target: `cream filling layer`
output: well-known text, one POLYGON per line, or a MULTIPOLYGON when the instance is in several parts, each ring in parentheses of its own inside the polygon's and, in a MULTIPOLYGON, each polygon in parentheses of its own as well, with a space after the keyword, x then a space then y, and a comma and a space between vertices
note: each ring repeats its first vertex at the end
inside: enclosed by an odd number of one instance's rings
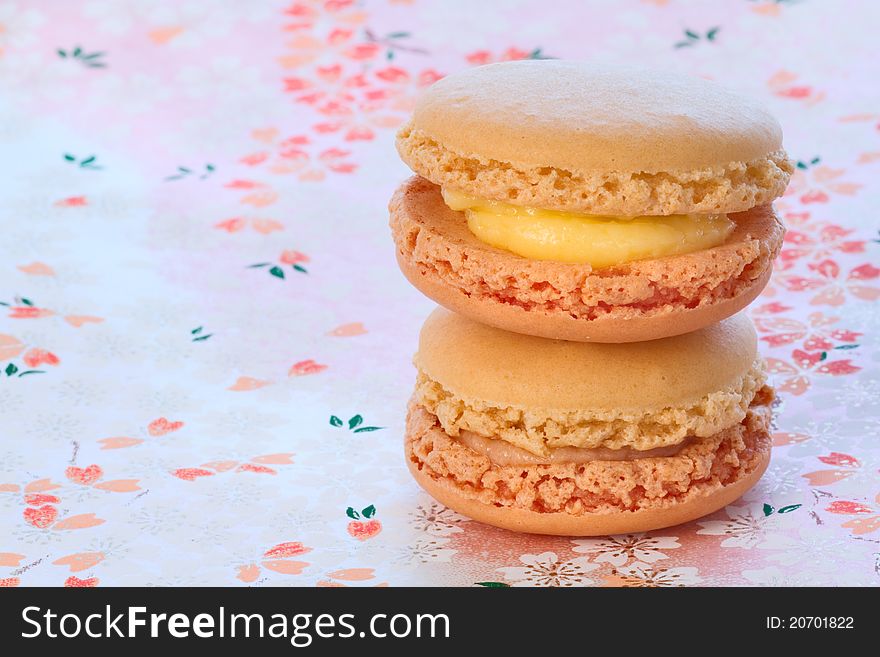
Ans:
POLYGON ((619 217, 592 215, 550 210, 514 205, 495 200, 485 199, 445 188, 440 191, 448 208, 465 213, 470 231, 483 242, 527 258, 568 263, 590 264, 593 268, 602 268, 639 260, 684 254, 717 246, 725 242, 734 229, 734 223, 724 214, 619 217))
POLYGON ((435 416, 443 429, 449 436, 459 436, 464 430, 483 436, 493 436, 535 455, 545 457, 553 449, 562 447, 648 450, 680 444, 688 437, 707 437, 742 421, 751 403, 766 381, 763 360, 757 359, 749 369, 728 387, 685 402, 680 405, 653 409, 568 409, 532 408, 494 403, 492 401, 462 398, 422 371, 418 372, 414 395, 415 401, 435 416))
POLYGON ((596 461, 627 461, 643 458, 673 456, 690 443, 689 439, 675 445, 640 451, 627 447, 617 449, 564 447, 550 449, 546 455, 540 456, 499 439, 488 438, 469 431, 462 431, 457 438, 460 442, 474 451, 486 457, 497 466, 557 464, 568 463, 581 464, 596 461))

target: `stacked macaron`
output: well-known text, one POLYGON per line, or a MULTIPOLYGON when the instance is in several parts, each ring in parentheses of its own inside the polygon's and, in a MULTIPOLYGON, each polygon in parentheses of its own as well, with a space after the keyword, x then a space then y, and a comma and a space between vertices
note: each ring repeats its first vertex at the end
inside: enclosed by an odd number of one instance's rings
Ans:
POLYGON ((792 171, 777 122, 760 107, 708 81, 666 73, 604 68, 563 61, 522 61, 479 67, 445 78, 428 89, 398 136, 400 157, 418 174, 401 185, 390 203, 391 225, 401 271, 417 289, 458 315, 438 310, 425 323, 415 361, 419 373, 407 420, 406 459, 418 482, 440 501, 473 518, 502 527, 542 533, 591 535, 652 529, 694 519, 732 502, 759 479, 768 462, 771 389, 767 387, 752 325, 740 312, 766 285, 785 232, 770 203, 784 191, 792 171))

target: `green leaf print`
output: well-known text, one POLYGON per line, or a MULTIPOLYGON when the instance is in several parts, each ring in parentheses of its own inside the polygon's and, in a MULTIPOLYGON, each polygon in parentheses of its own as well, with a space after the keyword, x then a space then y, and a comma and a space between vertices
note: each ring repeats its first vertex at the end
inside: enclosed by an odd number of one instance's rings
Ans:
POLYGON ((271 275, 284 280, 285 276, 284 271, 278 266, 274 266, 269 269, 269 272, 271 275))
POLYGON ((801 507, 803 505, 799 504, 792 504, 794 505, 790 505, 780 508, 777 513, 784 514, 784 513, 788 513, 797 509, 801 507))
MULTIPOLYGON (((183 166, 177 166, 177 173, 164 178, 165 181, 172 181, 181 180, 195 173, 193 169, 183 166)), ((212 164, 204 164, 204 173, 198 177, 201 181, 207 178, 215 171, 216 167, 212 164)))
POLYGON ((501 582, 489 581, 484 582, 476 582, 475 585, 487 588, 509 588, 510 586, 509 584, 501 582))
POLYGON ((99 170, 103 168, 96 163, 97 156, 93 154, 86 157, 79 161, 75 155, 68 153, 64 153, 63 156, 66 161, 78 164, 80 168, 94 170, 99 170))
POLYGON ((350 518, 356 520, 360 519, 360 514, 351 507, 346 508, 346 515, 350 518))
MULTIPOLYGON (((381 429, 384 427, 374 426, 362 426, 365 418, 360 414, 354 414, 347 422, 347 426, 349 430, 356 434, 359 433, 376 431, 381 429)), ((338 417, 334 415, 331 415, 330 420, 330 424, 335 427, 343 427, 345 423, 338 417)))
POLYGON ((365 508, 361 510, 364 517, 368 519, 373 517, 376 513, 376 508, 372 504, 365 508))
POLYGON ((60 48, 55 50, 58 56, 65 59, 70 58, 79 62, 89 68, 102 68, 106 67, 106 63, 100 60, 107 53, 100 51, 86 53, 81 47, 77 46, 68 55, 68 51, 60 48))

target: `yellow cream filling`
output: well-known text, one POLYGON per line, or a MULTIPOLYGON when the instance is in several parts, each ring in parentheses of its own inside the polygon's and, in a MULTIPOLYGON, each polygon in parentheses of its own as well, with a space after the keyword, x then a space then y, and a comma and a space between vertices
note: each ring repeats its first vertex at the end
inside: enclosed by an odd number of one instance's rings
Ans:
POLYGON ((684 254, 713 247, 724 243, 734 229, 734 223, 724 214, 620 217, 583 214, 518 206, 494 200, 484 199, 449 189, 442 189, 443 200, 452 210, 465 212, 470 230, 480 241, 530 259, 589 264, 595 268, 607 267, 637 260, 684 254))

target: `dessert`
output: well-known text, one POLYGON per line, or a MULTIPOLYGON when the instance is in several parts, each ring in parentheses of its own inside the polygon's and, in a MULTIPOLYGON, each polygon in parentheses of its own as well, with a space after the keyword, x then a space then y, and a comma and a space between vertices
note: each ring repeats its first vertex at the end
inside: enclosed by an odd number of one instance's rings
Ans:
POLYGON ((417 173, 398 189, 389 205, 399 267, 415 287, 445 307, 492 326, 536 336, 577 341, 636 342, 690 332, 737 313, 756 297, 766 284, 785 232, 770 203, 784 191, 794 167, 781 146, 781 130, 776 120, 757 105, 709 81, 673 74, 552 60, 507 62, 470 69, 435 82, 420 98, 411 120, 398 132, 397 146, 402 159, 417 173))
POLYGON ((499 527, 533 533, 586 536, 645 531, 693 520, 733 502, 757 482, 768 464, 771 446, 769 427, 773 392, 766 384, 754 327, 742 313, 689 334, 635 344, 595 344, 546 339, 506 332, 437 308, 423 325, 415 362, 419 374, 408 412, 405 446, 407 464, 418 483, 436 499, 466 516, 499 527))

